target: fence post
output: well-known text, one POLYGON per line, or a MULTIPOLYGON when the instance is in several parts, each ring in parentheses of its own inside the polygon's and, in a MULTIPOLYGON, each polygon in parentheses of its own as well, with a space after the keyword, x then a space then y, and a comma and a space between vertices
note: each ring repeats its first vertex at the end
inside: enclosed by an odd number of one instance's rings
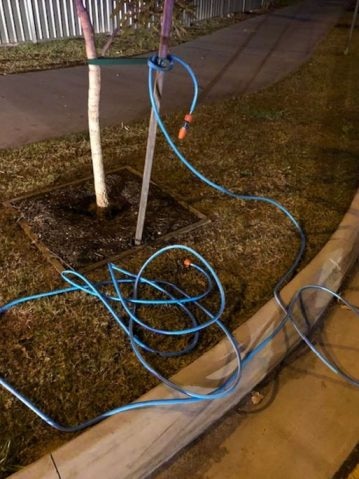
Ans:
POLYGON ((359 4, 359 0, 356 0, 356 2, 353 15, 347 43, 344 53, 346 56, 349 52, 349 50, 352 38, 353 33, 356 23, 358 14, 359 4))
POLYGON ((33 8, 31 0, 25 0, 24 7, 25 5, 25 13, 29 32, 30 36, 30 40, 34 43, 37 43, 38 39, 37 38, 35 23, 33 8))
POLYGON ((0 0, 0 19, 3 25, 3 29, 4 30, 0 31, 0 43, 5 43, 5 44, 10 42, 9 40, 9 36, 7 26, 4 9, 3 5, 2 0, 0 0), (4 42, 2 41, 2 37, 4 37, 4 42))

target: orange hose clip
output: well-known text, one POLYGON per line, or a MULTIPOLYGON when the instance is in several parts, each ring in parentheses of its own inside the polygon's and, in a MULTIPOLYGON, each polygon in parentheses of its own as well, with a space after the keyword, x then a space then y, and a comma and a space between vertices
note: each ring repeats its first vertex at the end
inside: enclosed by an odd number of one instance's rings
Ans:
POLYGON ((178 135, 178 139, 183 140, 185 137, 189 128, 190 124, 192 121, 192 115, 190 114, 186 114, 184 118, 184 123, 183 125, 180 129, 178 135))

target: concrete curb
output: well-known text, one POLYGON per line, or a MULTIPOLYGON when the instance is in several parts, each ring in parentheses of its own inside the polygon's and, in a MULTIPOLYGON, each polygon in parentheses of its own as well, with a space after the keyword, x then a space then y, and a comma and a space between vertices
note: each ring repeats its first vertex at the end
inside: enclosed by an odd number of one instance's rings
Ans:
MULTIPOLYGON (((289 323, 245 368, 240 382, 235 393, 225 399, 177 407, 143 409, 113 417, 88 430, 75 439, 12 476, 13 479, 60 479, 80 478, 125 479, 143 478, 167 461, 175 454, 199 435, 256 386, 286 355, 299 342, 299 338, 289 323)), ((359 189, 350 207, 336 231, 321 251, 282 291, 283 299, 287 302, 300 287, 310 283, 320 284, 337 291, 342 283, 348 271, 358 256, 359 242, 359 189)), ((224 340, 173 377, 175 381, 186 385, 201 384, 203 392, 213 387, 213 383, 227 374, 231 367, 230 349, 224 340)), ((273 298, 261 308, 252 318, 235 330, 234 335, 242 346, 244 353, 258 343, 276 327, 281 319, 281 314, 273 298)), ((311 316, 315 322, 322 314, 330 302, 328 295, 323 296, 320 292, 313 292, 306 301, 306 308, 310 308, 311 316)), ((139 399, 144 400, 175 397, 166 387, 159 385, 139 399)))

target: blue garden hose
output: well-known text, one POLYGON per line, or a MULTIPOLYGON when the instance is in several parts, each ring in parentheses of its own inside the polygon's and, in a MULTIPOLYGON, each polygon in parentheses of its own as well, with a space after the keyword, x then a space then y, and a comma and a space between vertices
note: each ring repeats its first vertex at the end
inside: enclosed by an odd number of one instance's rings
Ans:
POLYGON ((294 273, 299 264, 306 246, 305 235, 300 225, 294 217, 285 207, 275 200, 261 196, 237 194, 207 178, 186 159, 170 136, 160 116, 154 95, 154 84, 153 75, 155 71, 169 71, 177 62, 187 71, 193 83, 194 92, 190 110, 190 116, 195 109, 198 97, 198 85, 196 77, 187 63, 175 56, 170 56, 164 61, 152 56, 148 61, 149 69, 148 84, 150 100, 157 122, 167 142, 182 163, 198 178, 206 184, 220 192, 237 199, 267 203, 277 208, 290 220, 300 237, 300 247, 291 266, 274 288, 274 297, 284 314, 282 320, 275 329, 242 359, 239 346, 232 334, 220 320, 225 308, 225 295, 223 287, 214 269, 201 255, 191 248, 184 245, 170 245, 159 250, 146 260, 136 275, 112 263, 108 264, 109 280, 95 283, 74 270, 63 271, 62 276, 69 287, 20 298, 3 305, 0 309, 1 314, 23 303, 63 294, 79 291, 97 298, 129 338, 134 353, 139 361, 150 373, 167 386, 178 393, 178 398, 136 402, 107 411, 96 417, 74 426, 68 426, 60 424, 41 410, 36 405, 4 379, 0 377, 0 384, 49 425, 62 432, 77 432, 97 423, 107 417, 130 410, 148 407, 188 404, 200 401, 224 398, 235 390, 240 380, 243 366, 262 350, 284 327, 288 319, 299 335, 316 355, 334 372, 353 385, 359 386, 359 381, 351 377, 326 358, 313 344, 308 338, 309 328, 304 332, 297 322, 293 310, 305 290, 318 289, 330 294, 342 302, 355 313, 359 315, 359 309, 353 306, 334 292, 320 285, 309 285, 299 290, 287 306, 281 297, 280 291, 294 273), (214 325, 221 329, 225 335, 233 351, 237 363, 233 371, 218 387, 207 393, 186 388, 167 379, 145 359, 142 350, 165 358, 187 353, 196 348, 201 330, 214 325), (201 294, 191 295, 177 285, 164 280, 145 278, 144 273, 152 261, 172 250, 186 252, 192 259, 186 263, 205 281, 205 288, 201 294), (141 317, 141 308, 164 305, 180 310, 188 321, 188 327, 175 330, 151 327, 141 317), (188 343, 179 351, 159 351, 139 339, 137 332, 140 328, 164 336, 188 336, 188 343), (211 295, 218 295, 219 305, 216 311, 210 311, 202 302, 211 295), (151 299, 141 297, 141 290, 143 286, 156 292, 155 298, 151 299), (207 318, 204 322, 199 323, 196 318, 195 309, 207 318), (132 295, 126 295, 123 290, 132 285, 132 295), (119 314, 115 308, 120 303, 124 314, 119 314), (104 287, 113 289, 111 295, 104 293, 104 287))
POLYGON ((200 180, 212 188, 226 195, 240 200, 261 202, 269 204, 280 210, 291 222, 299 235, 300 241, 300 246, 291 266, 287 271, 278 281, 273 290, 275 300, 284 313, 283 319, 268 337, 261 341, 255 348, 250 351, 244 359, 244 364, 265 347, 283 328, 286 323, 289 319, 299 335, 308 346, 328 368, 354 386, 359 386, 359 380, 351 377, 324 356, 313 344, 297 323, 293 311, 294 306, 305 291, 313 289, 320 290, 329 294, 344 304, 357 315, 359 315, 359 308, 352 305, 335 292, 321 285, 307 285, 299 289, 288 306, 284 303, 279 292, 292 276, 298 266, 306 247, 306 238, 303 230, 299 223, 294 217, 282 204, 271 198, 254 195, 246 195, 238 194, 214 182, 208 178, 198 170, 188 161, 179 149, 168 132, 162 119, 155 99, 154 78, 154 72, 159 71, 168 71, 172 69, 177 62, 180 65, 185 69, 192 81, 193 87, 193 95, 191 104, 189 114, 192 115, 196 107, 198 99, 198 81, 191 67, 182 59, 171 54, 164 69, 156 56, 150 57, 148 61, 149 70, 148 77, 148 88, 150 101, 155 117, 163 135, 170 147, 182 163, 200 180))
POLYGON ((241 376, 242 364, 239 347, 232 334, 220 320, 225 308, 225 295, 223 287, 216 273, 209 263, 198 253, 191 248, 184 245, 170 245, 159 250, 146 260, 136 275, 111 263, 107 264, 110 280, 97 283, 92 282, 82 274, 72 270, 63 271, 62 277, 68 283, 69 287, 17 299, 8 303, 0 308, 0 314, 4 313, 12 308, 29 301, 39 300, 48 297, 78 291, 97 297, 118 324, 129 337, 133 351, 142 365, 159 380, 180 394, 179 398, 137 402, 110 410, 92 419, 75 426, 65 426, 57 422, 46 414, 4 379, 0 377, 0 384, 16 397, 49 425, 62 432, 74 432, 82 430, 98 422, 107 417, 129 410, 153 406, 177 405, 178 404, 223 398, 232 392, 237 386, 241 376), (144 357, 141 350, 157 354, 163 357, 170 357, 190 352, 197 344, 200 331, 212 325, 219 327, 225 334, 232 348, 236 363, 234 370, 225 381, 212 391, 205 393, 198 392, 176 384, 161 375, 144 357), (204 279, 206 285, 202 293, 192 296, 176 285, 165 281, 148 279, 143 276, 145 269, 157 258, 171 250, 178 250, 186 253, 197 260, 198 264, 188 260, 188 266, 204 279), (180 309, 189 320, 190 327, 179 330, 158 329, 151 327, 142 320, 139 315, 141 307, 149 306, 164 305, 180 309), (161 335, 182 336, 186 335, 191 336, 186 347, 179 351, 157 351, 139 339, 135 332, 137 326, 161 335), (144 285, 162 294, 165 299, 145 299, 140 296, 140 287, 144 285), (200 302, 211 294, 218 295, 219 305, 216 311, 212 312, 200 302), (209 319, 199 325, 192 310, 196 308, 209 319), (132 294, 129 298, 123 292, 123 286, 133 285, 132 294), (120 316, 115 307, 120 302, 125 314, 120 316), (113 294, 110 296, 102 291, 106 287, 113 287, 113 294))

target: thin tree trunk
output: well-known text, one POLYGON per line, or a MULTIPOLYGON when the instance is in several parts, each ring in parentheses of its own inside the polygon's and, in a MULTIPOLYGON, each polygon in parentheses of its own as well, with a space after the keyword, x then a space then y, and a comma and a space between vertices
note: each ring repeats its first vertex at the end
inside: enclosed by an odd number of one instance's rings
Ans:
POLYGON ((112 33, 109 39, 108 39, 101 52, 101 55, 104 56, 108 53, 107 52, 110 48, 111 47, 114 40, 119 31, 119 27, 116 27, 112 33))
MULTIPOLYGON (((96 65, 89 65, 89 79, 88 102, 88 117, 91 152, 93 168, 96 203, 98 208, 107 208, 109 204, 106 187, 101 142, 99 118, 101 83, 101 68, 96 65)), ((93 59, 97 58, 97 54, 94 39, 94 32, 88 12, 85 7, 82 0, 75 0, 76 11, 81 23, 85 41, 87 59, 93 59)))

